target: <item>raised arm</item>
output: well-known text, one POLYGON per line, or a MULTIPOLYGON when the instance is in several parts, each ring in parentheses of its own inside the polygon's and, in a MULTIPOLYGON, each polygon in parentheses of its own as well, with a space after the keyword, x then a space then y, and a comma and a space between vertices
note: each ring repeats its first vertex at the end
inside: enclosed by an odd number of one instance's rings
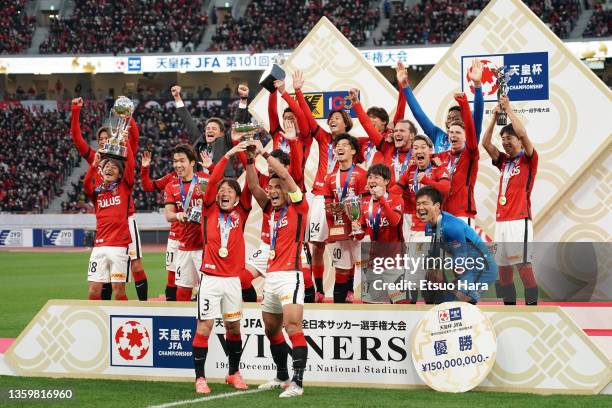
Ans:
POLYGON ((94 159, 91 164, 84 178, 84 192, 93 202, 94 198, 95 180, 95 175, 98 170, 98 166, 100 161, 100 153, 95 153, 94 159))
POLYGON ((393 125, 395 126, 399 121, 404 119, 405 113, 406 102, 406 98, 403 91, 402 86, 398 84, 398 99, 397 103, 396 110, 393 120, 393 125))
POLYGON ((492 136, 496 123, 497 114, 500 110, 499 106, 495 106, 491 119, 483 135, 482 141, 482 145, 492 159, 493 163, 497 163, 499 159, 500 153, 499 149, 492 143, 492 136))
POLYGON ((95 153, 88 144, 83 137, 80 126, 80 113, 83 102, 82 98, 76 98, 72 100, 71 111, 71 136, 74 144, 81 157, 85 158, 90 165, 93 162, 95 153))
POLYGON ((238 85, 237 91, 240 98, 238 108, 234 116, 233 121, 237 123, 245 123, 249 122, 248 104, 248 100, 249 90, 247 83, 242 83, 238 85))
POLYGON ((247 185, 253 196, 256 200, 259 205, 263 210, 269 201, 268 197, 264 189, 260 186, 257 171, 256 171, 253 159, 250 159, 245 167, 246 177, 246 181, 247 185))
POLYGON ((460 107, 462 119, 464 123, 466 136, 466 148, 472 151, 478 150, 478 140, 477 142, 472 116, 467 98, 465 93, 456 93, 454 96, 460 107))
POLYGON ((269 129, 269 133, 272 135, 280 130, 280 123, 278 114, 277 103, 277 92, 273 92, 269 94, 268 101, 268 109, 269 129))
POLYGON ((289 107, 296 117, 297 124, 300 134, 307 135, 310 130, 308 121, 302 110, 297 102, 284 90, 283 90, 282 94, 282 98, 286 101, 289 107))
POLYGON ((139 140, 139 134, 140 134, 138 126, 132 115, 130 118, 130 122, 128 130, 128 141, 130 145, 132 152, 134 160, 138 152, 139 140))
POLYGON ((500 103, 505 112, 506 112, 514 130, 517 136, 521 142, 524 149, 526 157, 531 157, 533 154, 534 148, 532 143, 527 134, 527 132, 523 124, 518 115, 514 112, 507 96, 502 96, 500 99, 500 103))
POLYGON ((217 186, 224 176, 225 167, 229 161, 230 157, 239 152, 245 151, 247 146, 246 142, 241 142, 230 150, 217 162, 213 171, 209 178, 209 182, 203 197, 203 206, 211 206, 215 201, 217 193, 217 186))
POLYGON ((359 122, 360 122, 367 134, 369 139, 373 142, 376 147, 380 150, 384 139, 380 133, 374 126, 370 118, 364 110, 358 98, 359 91, 352 87, 349 91, 349 96, 352 102, 354 110, 357 114, 359 122))
POLYGON ((267 161, 270 168, 281 180, 287 189, 288 193, 293 193, 299 190, 299 186, 295 182, 291 175, 289 173, 288 169, 281 164, 277 159, 265 151, 262 155, 267 161))
POLYGON ((471 67, 468 72, 469 77, 473 81, 474 89, 474 107, 473 118, 477 143, 479 142, 482 129, 483 116, 484 112, 484 100, 481 87, 483 64, 480 60, 474 59, 471 67))
POLYGON ((401 212, 390 206, 386 199, 382 198, 378 200, 381 209, 381 213, 386 217, 389 222, 391 227, 395 227, 403 220, 403 216, 401 212))
POLYGON ((133 188, 134 184, 135 176, 135 161, 133 152, 129 143, 127 146, 127 155, 124 172, 123 177, 123 181, 129 188, 133 188))
POLYGON ((180 116, 190 138, 191 144, 195 144, 200 137, 200 132, 196 124, 187 109, 181 97, 181 86, 176 85, 171 88, 171 92, 174 98, 179 116, 180 116))
MULTIPOLYGON (((299 69, 293 73, 292 78, 293 82, 293 86, 298 103, 304 115, 308 122, 310 132, 314 132, 318 128, 318 124, 312 113, 311 109, 306 101, 301 89, 304 83, 303 74, 299 69)), ((305 137, 307 135, 301 135, 301 137, 305 137)))

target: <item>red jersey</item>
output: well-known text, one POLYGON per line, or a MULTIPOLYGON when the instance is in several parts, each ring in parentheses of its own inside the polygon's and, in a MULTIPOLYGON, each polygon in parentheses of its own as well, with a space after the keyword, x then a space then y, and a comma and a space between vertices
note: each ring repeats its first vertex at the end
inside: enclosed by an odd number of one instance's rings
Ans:
POLYGON ((527 156, 523 150, 518 156, 511 160, 505 152, 500 152, 497 162, 492 162, 501 172, 496 214, 496 221, 505 221, 532 218, 531 207, 531 193, 537 171, 539 156, 534 148, 531 158, 527 156), (501 205, 500 198, 505 195, 505 205, 501 205), (502 194, 503 186, 506 180, 506 188, 504 194, 502 194))
POLYGON ((209 183, 203 198, 202 209, 202 219, 203 237, 205 248, 201 271, 209 275, 228 277, 237 277, 245 265, 245 251, 244 230, 247 219, 251 209, 251 195, 248 188, 243 188, 239 203, 229 212, 222 211, 216 201, 217 189, 218 184, 223 178, 224 169, 228 162, 225 155, 217 164, 209 179, 209 183), (226 244, 227 256, 222 257, 219 252, 222 247, 224 231, 228 235, 226 244))
MULTIPOLYGON (((201 223, 187 222, 183 224, 179 223, 178 230, 179 250, 186 251, 191 251, 203 249, 203 244, 201 232, 201 223)), ((176 212, 185 212, 183 201, 187 199, 192 184, 192 180, 187 181, 177 179, 167 184, 164 191, 164 204, 174 205, 176 212), (181 183, 182 185, 182 193, 181 190, 181 183)), ((203 193, 201 192, 198 180, 200 178, 208 179, 209 177, 206 173, 200 172, 196 172, 193 177, 193 191, 189 202, 188 209, 197 208, 201 210, 203 193)))
MULTIPOLYGON (((324 193, 326 203, 337 202, 342 202, 348 195, 361 195, 366 192, 367 178, 367 172, 359 166, 353 164, 351 168, 344 170, 339 169, 335 172, 326 176, 324 184, 324 193), (350 180, 348 178, 350 172, 350 180)), ((341 215, 334 215, 326 211, 327 222, 330 229, 330 237, 328 241, 331 242, 350 239, 351 223, 348 216, 344 213, 341 215), (334 231, 335 228, 342 228, 342 231, 334 231)))
POLYGON ((264 210, 268 220, 268 230, 272 232, 277 231, 276 239, 274 248, 269 248, 275 251, 275 255, 274 259, 268 259, 267 273, 279 271, 300 271, 302 267, 301 259, 302 247, 302 243, 304 239, 307 220, 308 208, 308 204, 305 198, 298 203, 291 203, 283 209, 273 209, 269 203, 264 210), (273 213, 274 224, 271 222, 273 213), (278 229, 276 231, 276 225, 278 225, 278 229))
POLYGON ((387 196, 378 200, 366 199, 362 201, 360 222, 365 232, 370 238, 372 242, 378 241, 387 242, 398 242, 403 241, 402 227, 403 199, 397 195, 391 194, 387 194, 387 196))
POLYGON ((132 155, 128 153, 123 177, 119 182, 106 186, 97 179, 99 170, 97 166, 91 166, 84 178, 84 189, 87 196, 93 201, 96 217, 96 237, 94 246, 108 246, 127 247, 131 242, 131 237, 128 224, 129 209, 132 201, 132 194, 134 179, 134 160, 132 155))
MULTIPOLYGON (((144 192, 150 192, 164 192, 164 191, 169 182, 176 182, 178 179, 175 171, 168 173, 162 177, 155 180, 151 180, 150 175, 150 166, 145 167, 141 167, 141 184, 144 192)), ((177 240, 179 236, 180 227, 180 223, 176 221, 171 224, 169 234, 169 239, 177 240)))
POLYGON ((400 187, 407 193, 408 201, 407 199, 408 211, 404 210, 412 215, 411 231, 425 231, 425 224, 416 215, 416 192, 422 187, 426 185, 433 187, 442 193, 444 199, 448 194, 450 187, 449 172, 445 166, 436 166, 432 163, 425 169, 419 169, 417 165, 412 165, 397 184, 400 187), (420 183, 416 177, 420 172, 424 172, 425 174, 420 183))
POLYGON ((462 151, 456 152, 452 152, 448 150, 437 155, 449 171, 450 181, 450 190, 449 195, 443 206, 444 210, 458 217, 464 217, 475 218, 477 212, 474 197, 474 187, 477 179, 479 155, 478 144, 476 137, 472 116, 466 97, 456 98, 460 106, 462 119, 465 127, 466 139, 465 147, 462 151))

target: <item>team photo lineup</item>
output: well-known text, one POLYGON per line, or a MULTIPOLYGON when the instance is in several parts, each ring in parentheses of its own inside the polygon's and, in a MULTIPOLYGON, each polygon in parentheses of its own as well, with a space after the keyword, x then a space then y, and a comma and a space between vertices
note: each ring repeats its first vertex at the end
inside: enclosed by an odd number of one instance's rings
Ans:
MULTIPOLYGON (((537 173, 538 155, 507 96, 502 96, 483 131, 482 63, 475 58, 469 72, 478 96, 472 113, 465 94, 457 93, 442 128, 433 124, 419 106, 409 84, 407 71, 400 62, 396 68, 399 93, 396 115, 391 122, 384 108, 360 106, 358 89, 349 89, 350 100, 367 135, 350 135, 354 122, 345 110, 332 111, 327 118, 328 130, 318 125, 300 88, 304 81, 301 71, 292 72, 293 96, 288 93, 284 80, 276 79, 269 97, 270 153, 263 147, 258 126, 239 126, 248 122, 249 87, 239 84, 240 103, 231 130, 225 130, 222 118, 208 118, 205 133, 191 144, 180 144, 171 149, 173 171, 152 181, 149 168, 156 164, 149 151, 142 154, 140 179, 145 191, 163 191, 166 219, 170 225, 166 256, 168 301, 197 301, 198 324, 193 346, 197 393, 210 393, 204 369, 214 318, 223 316, 230 367, 225 381, 239 390, 248 389, 238 370, 242 345, 240 331, 241 303, 258 301, 252 280, 263 277, 262 314, 274 361, 278 368, 276 378, 258 388, 285 388, 280 397, 301 396, 307 349, 302 329, 303 303, 325 302, 323 280, 325 273, 334 275, 333 303, 354 302, 354 275, 369 270, 369 259, 394 258, 419 247, 428 257, 483 258, 477 264, 457 270, 448 286, 442 268, 412 272, 414 285, 396 286, 405 274, 396 267, 364 275, 377 290, 362 299, 367 303, 417 303, 419 288, 426 303, 458 300, 476 304, 488 285, 495 285, 505 304, 517 304, 513 275, 515 265, 524 285, 526 304, 537 305, 538 295, 528 245, 532 238, 530 193, 537 173), (500 174, 495 239, 500 254, 496 257, 474 229, 477 210, 474 187, 478 173, 479 146, 481 142, 500 174), (244 231, 254 198, 263 211, 260 246, 250 254, 245 251, 244 231), (317 141, 319 165, 312 187, 305 184, 304 170, 313 140, 317 141), (245 168, 246 184, 242 188, 235 178, 224 176, 228 162, 237 158, 245 168), (426 134, 417 134, 415 123, 404 118, 407 104, 426 134), (279 96, 289 104, 280 118, 276 106, 279 96), (332 266, 326 271, 323 260, 326 249, 332 254, 332 266), (370 242, 370 251, 364 264, 361 241, 370 242), (288 376, 287 354, 293 356, 293 377, 288 376), (254 161, 260 155, 267 163, 260 171, 254 161), (493 137, 501 138, 503 152, 493 145, 493 137), (286 343, 282 330, 286 330, 291 346, 286 343)), ((147 280, 142 265, 132 192, 139 135, 138 125, 132 118, 129 98, 119 97, 113 107, 119 121, 97 131, 98 151, 94 151, 83 139, 78 126, 82 99, 72 100, 71 133, 76 146, 91 166, 84 180, 86 194, 95 203, 96 237, 88 268, 89 300, 126 300, 126 282, 134 281, 139 300, 147 300, 147 280), (117 159, 119 151, 125 152, 125 160, 117 159)), ((186 127, 192 121, 181 98, 181 87, 177 84, 170 89, 186 127)))
POLYGON ((0 8, 0 170, 0 293, 6 320, 0 329, 0 400, 23 405, 42 398, 68 405, 167 408, 205 403, 264 405, 290 403, 296 406, 401 406, 409 400, 434 406, 473 405, 605 406, 612 391, 612 277, 610 267, 610 135, 612 22, 610 0, 495 0, 450 2, 445 0, 163 1, 20 0, 0 8))

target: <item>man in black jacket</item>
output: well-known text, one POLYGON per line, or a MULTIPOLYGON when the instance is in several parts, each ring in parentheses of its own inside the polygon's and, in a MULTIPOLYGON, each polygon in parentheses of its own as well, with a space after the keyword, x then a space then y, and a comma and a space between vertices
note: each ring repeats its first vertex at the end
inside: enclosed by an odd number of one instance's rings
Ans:
MULTIPOLYGON (((199 157, 200 153, 204 152, 211 156, 213 163, 217 163, 233 146, 230 131, 226 131, 224 123, 222 119, 216 117, 212 117, 206 120, 204 135, 202 135, 181 98, 181 87, 176 85, 171 88, 171 92, 175 100, 177 111, 180 116, 189 135, 191 143, 199 157)), ((248 87, 241 86, 239 89, 240 97, 240 105, 246 106, 248 95, 248 87)), ((226 166, 224 177, 238 177, 233 166, 226 166)), ((235 121, 240 121, 244 111, 239 108, 235 121)))

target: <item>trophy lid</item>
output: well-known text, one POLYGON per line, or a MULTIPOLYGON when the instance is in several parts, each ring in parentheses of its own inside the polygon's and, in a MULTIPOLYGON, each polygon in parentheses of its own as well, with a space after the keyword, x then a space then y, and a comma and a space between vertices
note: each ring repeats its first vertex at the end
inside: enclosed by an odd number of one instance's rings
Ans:
POLYGON ((115 102, 113 106, 114 112, 118 115, 125 115, 129 116, 133 113, 134 109, 134 103, 128 98, 124 96, 119 96, 115 102))

